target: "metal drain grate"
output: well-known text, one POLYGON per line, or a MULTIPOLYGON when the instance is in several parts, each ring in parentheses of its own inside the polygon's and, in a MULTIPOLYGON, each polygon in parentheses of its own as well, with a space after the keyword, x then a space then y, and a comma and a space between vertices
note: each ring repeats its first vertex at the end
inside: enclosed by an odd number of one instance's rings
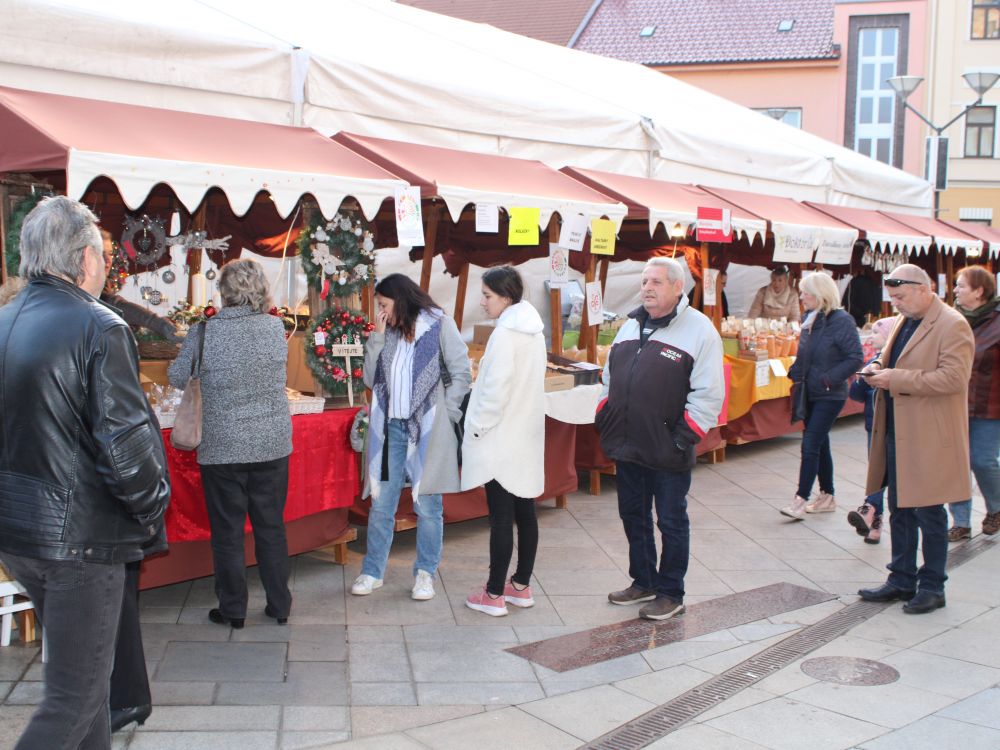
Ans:
MULTIPOLYGON (((676 730, 690 720, 831 641, 887 608, 891 604, 858 601, 805 628, 685 693, 583 746, 583 750, 637 750, 676 730)), ((949 553, 948 569, 965 563, 990 548, 994 542, 982 535, 949 553)))

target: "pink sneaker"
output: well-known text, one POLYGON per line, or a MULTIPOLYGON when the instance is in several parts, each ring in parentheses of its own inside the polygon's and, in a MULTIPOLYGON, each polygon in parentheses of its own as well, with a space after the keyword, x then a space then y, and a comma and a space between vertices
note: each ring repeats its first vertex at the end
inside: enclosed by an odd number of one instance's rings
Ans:
POLYGON ((503 595, 495 597, 489 594, 484 586, 481 590, 473 591, 468 597, 466 601, 466 606, 473 609, 495 617, 505 616, 509 613, 506 607, 506 601, 503 595))
POLYGON ((520 608, 529 608, 535 605, 530 585, 520 590, 514 586, 512 581, 508 581, 505 585, 504 592, 504 598, 507 603, 520 608))

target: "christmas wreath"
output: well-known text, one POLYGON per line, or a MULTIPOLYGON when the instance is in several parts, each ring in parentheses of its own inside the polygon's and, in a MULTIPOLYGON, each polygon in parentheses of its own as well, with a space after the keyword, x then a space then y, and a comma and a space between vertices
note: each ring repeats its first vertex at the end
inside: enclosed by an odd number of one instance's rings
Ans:
POLYGON ((6 268, 9 276, 19 276, 20 257, 20 235, 23 221, 41 200, 49 194, 38 192, 24 198, 16 204, 11 215, 5 240, 6 254, 6 268))
POLYGON ((310 285, 320 291, 324 300, 331 291, 336 297, 344 297, 359 292, 362 287, 375 278, 375 250, 374 237, 367 223, 363 218, 347 213, 339 213, 328 223, 318 214, 300 234, 298 242, 302 266, 310 285))
POLYGON ((335 395, 346 395, 349 387, 356 393, 363 390, 363 347, 349 358, 338 352, 338 348, 347 345, 363 346, 374 327, 360 312, 347 310, 336 305, 324 311, 316 317, 307 332, 305 349, 307 363, 317 379, 328 393, 335 395))

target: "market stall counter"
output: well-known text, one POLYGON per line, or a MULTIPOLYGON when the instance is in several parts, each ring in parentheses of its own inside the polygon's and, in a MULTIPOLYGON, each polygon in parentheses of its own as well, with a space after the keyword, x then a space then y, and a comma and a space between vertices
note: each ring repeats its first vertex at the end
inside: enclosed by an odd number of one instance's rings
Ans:
MULTIPOLYGON (((292 416, 293 451, 290 457, 288 497, 285 509, 285 518, 290 555, 334 544, 341 546, 333 551, 336 561, 342 562, 343 545, 356 538, 356 531, 348 526, 348 509, 359 493, 359 475, 357 457, 349 444, 349 433, 357 408, 348 408, 292 416)), ((148 558, 142 565, 141 588, 150 588, 209 575, 213 572, 208 518, 195 451, 179 451, 170 445, 170 428, 163 431, 172 486, 166 524, 169 547, 168 553, 148 558)), ((253 545, 247 522, 246 553, 248 564, 255 564, 253 545)))
MULTIPOLYGON (((537 501, 554 499, 556 507, 566 508, 566 495, 577 490, 578 480, 574 460, 577 435, 577 422, 588 419, 592 422, 594 412, 601 390, 601 385, 588 385, 566 390, 546 393, 545 446, 545 486, 537 501)), ((488 511, 485 490, 479 487, 469 491, 443 494, 444 522, 450 523, 488 516, 488 511)), ((415 527, 417 518, 412 506, 410 490, 406 487, 401 495, 394 528, 398 531, 415 527)), ((351 508, 351 522, 366 524, 370 505, 369 498, 359 498, 351 508)))
MULTIPOLYGON (((791 421, 791 382, 785 374, 776 374, 775 369, 785 373, 794 361, 794 357, 779 357, 772 360, 756 361, 726 354, 725 359, 731 370, 731 393, 728 403, 728 421, 722 428, 722 436, 728 444, 741 444, 774 437, 802 430, 802 423, 791 421)), ((863 412, 863 404, 848 399, 839 416, 844 416, 863 412)))

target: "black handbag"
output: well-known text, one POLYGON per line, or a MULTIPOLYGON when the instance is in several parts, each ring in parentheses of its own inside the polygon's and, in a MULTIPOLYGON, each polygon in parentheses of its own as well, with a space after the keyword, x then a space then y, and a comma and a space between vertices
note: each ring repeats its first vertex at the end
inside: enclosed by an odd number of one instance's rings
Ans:
POLYGON ((807 406, 806 402, 807 394, 807 385, 803 382, 801 383, 793 383, 791 390, 791 419, 792 423, 805 420, 807 406))

